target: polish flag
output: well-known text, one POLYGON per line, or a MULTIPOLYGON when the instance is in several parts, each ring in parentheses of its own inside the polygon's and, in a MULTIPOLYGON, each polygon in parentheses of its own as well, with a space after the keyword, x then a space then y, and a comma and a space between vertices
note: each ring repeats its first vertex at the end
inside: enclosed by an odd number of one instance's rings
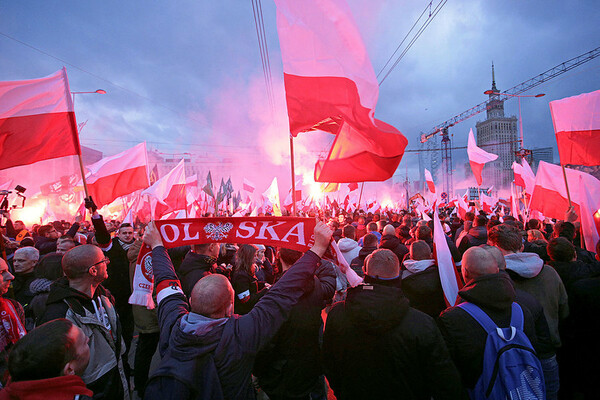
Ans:
POLYGON ((249 193, 254 193, 255 189, 255 185, 250 181, 248 179, 244 178, 243 181, 243 190, 249 193))
MULTIPOLYGON (((581 222, 581 229, 585 242, 585 247, 590 251, 595 252, 595 247, 600 237, 595 227, 593 215, 600 207, 600 181, 591 175, 586 173, 568 168, 565 168, 572 203, 581 222)), ((547 217, 563 220, 568 209, 568 198, 562 170, 559 166, 540 161, 536 177, 535 186, 530 203, 530 209, 539 211, 547 217)))
POLYGON ((462 282, 455 267, 448 245, 444 231, 439 218, 437 205, 434 205, 434 216, 433 220, 434 226, 433 232, 434 252, 434 256, 437 262, 440 278, 445 300, 448 306, 454 306, 457 298, 459 289, 462 287, 462 282))
POLYGON ((95 203, 100 207, 109 204, 119 197, 132 193, 137 190, 149 188, 149 182, 147 168, 147 159, 146 146, 145 142, 139 144, 132 148, 112 156, 104 158, 94 164, 87 166, 88 173, 86 175, 86 179, 88 187, 88 192, 93 198, 95 203))
POLYGON ((514 174, 514 181, 515 185, 525 188, 525 183, 523 177, 523 169, 522 165, 517 163, 513 161, 512 166, 512 167, 514 174))
POLYGON ((276 176, 267 190, 262 194, 270 203, 273 208, 273 215, 278 216, 282 216, 281 207, 279 197, 279 193, 277 180, 276 176))
POLYGON ((430 192, 434 194, 435 194, 435 185, 431 174, 429 170, 425 169, 424 172, 425 178, 430 192))
POLYGON ((469 133, 467 151, 470 165, 475 176, 478 186, 482 185, 482 170, 485 164, 492 161, 496 160, 499 156, 485 151, 477 146, 473 133, 471 128, 469 133))
POLYGON ((152 214, 155 220, 166 214, 174 211, 186 209, 186 180, 184 164, 183 158, 174 169, 158 180, 151 186, 140 194, 148 196, 151 201, 152 214))
POLYGON ((378 83, 367 52, 348 6, 344 0, 276 0, 277 10, 277 25, 282 55, 290 131, 294 137, 303 132, 319 130, 331 133, 336 136, 326 159, 317 160, 314 176, 316 182, 354 182, 387 180, 393 175, 404 153, 408 140, 394 127, 374 118, 379 91, 378 83))
POLYGON ((467 192, 464 196, 459 196, 457 199, 457 212, 459 216, 462 220, 465 220, 466 214, 469 210, 468 204, 466 200, 467 198, 468 200, 468 189, 467 192))
POLYGON ((480 198, 482 210, 489 214, 490 213, 491 213, 494 206, 496 202, 493 197, 487 195, 483 193, 480 193, 480 198))
POLYGON ((75 117, 66 70, 63 66, 63 69, 47 77, 33 80, 0 82, 0 170, 13 167, 30 164, 49 159, 81 154, 75 117))
POLYGON ((558 146, 561 165, 566 165, 570 164, 592 166, 600 165, 600 90, 593 92, 549 102, 558 146))
POLYGON ((521 161, 522 171, 522 178, 525 184, 525 192, 530 195, 532 195, 535 184, 535 180, 536 176, 527 162, 524 157, 521 161))
POLYGON ((354 182, 350 183, 348 185, 349 192, 351 192, 358 189, 358 183, 354 182))

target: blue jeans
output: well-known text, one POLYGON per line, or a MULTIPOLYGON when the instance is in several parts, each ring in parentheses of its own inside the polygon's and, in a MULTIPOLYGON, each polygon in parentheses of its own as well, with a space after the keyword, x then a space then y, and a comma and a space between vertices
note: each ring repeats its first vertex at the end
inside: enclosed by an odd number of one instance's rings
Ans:
POLYGON ((558 400, 558 391, 560 386, 559 379, 559 366, 555 355, 551 357, 544 359, 540 359, 544 375, 545 384, 546 392, 546 400, 558 400))

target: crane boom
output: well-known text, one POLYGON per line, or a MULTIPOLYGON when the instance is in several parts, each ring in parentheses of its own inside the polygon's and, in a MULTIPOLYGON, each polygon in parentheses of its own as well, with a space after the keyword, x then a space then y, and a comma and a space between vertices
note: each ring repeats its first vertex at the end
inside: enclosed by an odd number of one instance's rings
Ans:
MULTIPOLYGON (((599 56, 600 56, 600 46, 590 51, 566 61, 526 81, 512 87, 503 92, 498 94, 497 98, 503 101, 508 100, 511 96, 502 95, 504 93, 511 95, 517 95, 525 92, 550 80, 599 56)), ((421 143, 424 143, 438 133, 488 109, 489 107, 489 101, 485 101, 467 110, 436 126, 428 133, 421 135, 421 143)))

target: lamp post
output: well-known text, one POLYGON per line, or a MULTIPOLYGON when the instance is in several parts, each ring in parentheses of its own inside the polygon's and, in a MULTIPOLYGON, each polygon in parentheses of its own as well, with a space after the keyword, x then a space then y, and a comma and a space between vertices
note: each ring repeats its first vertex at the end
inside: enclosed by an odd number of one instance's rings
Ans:
POLYGON ((520 139, 520 149, 516 153, 517 156, 524 158, 532 153, 530 152, 532 151, 524 149, 524 144, 523 127, 521 109, 521 97, 532 97, 537 98, 545 96, 545 93, 541 93, 534 95, 518 95, 506 93, 500 93, 496 91, 492 90, 487 90, 483 93, 487 95, 496 94, 499 96, 514 97, 518 98, 519 117, 520 139))
POLYGON ((73 105, 74 106, 75 99, 75 95, 78 94, 94 94, 92 93, 99 94, 104 94, 108 93, 104 90, 102 89, 98 89, 94 91, 81 91, 71 92, 73 105))

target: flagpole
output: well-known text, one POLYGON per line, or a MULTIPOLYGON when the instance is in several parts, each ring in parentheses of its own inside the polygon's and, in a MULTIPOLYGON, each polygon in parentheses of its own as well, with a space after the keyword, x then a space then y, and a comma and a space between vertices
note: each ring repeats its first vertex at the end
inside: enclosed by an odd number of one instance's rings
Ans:
POLYGON ((571 201, 570 191, 569 190, 567 178, 565 166, 561 163, 561 165, 563 173, 566 189, 568 198, 569 206, 570 207, 572 206, 571 201))
POLYGON ((296 203, 295 177, 294 153, 293 140, 293 135, 290 134, 290 147, 291 163, 291 167, 292 189, 292 208, 293 216, 297 216, 296 203))
POLYGON ((363 181, 361 186, 361 190, 359 195, 358 206, 357 204, 358 209, 360 209, 362 196, 363 191, 364 187, 364 181, 363 181))

